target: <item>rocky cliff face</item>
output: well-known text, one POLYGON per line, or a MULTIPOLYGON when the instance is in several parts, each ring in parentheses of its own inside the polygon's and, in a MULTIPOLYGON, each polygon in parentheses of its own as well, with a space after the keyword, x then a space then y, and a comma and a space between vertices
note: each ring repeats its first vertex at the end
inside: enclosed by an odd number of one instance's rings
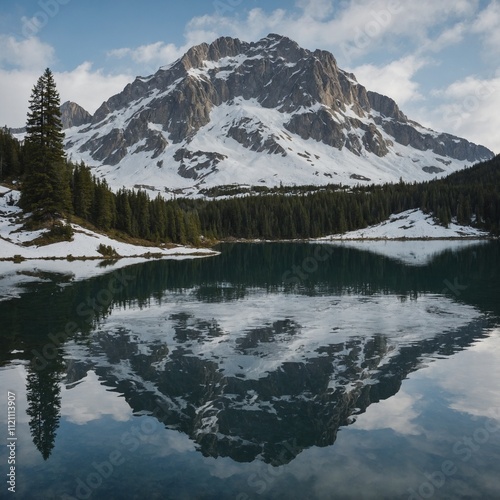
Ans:
POLYGON ((67 102, 63 103, 60 108, 61 112, 61 120, 63 125, 63 129, 67 129, 73 127, 78 127, 82 125, 90 123, 92 119, 92 115, 83 108, 77 104, 68 100, 67 102))
POLYGON ((341 70, 332 54, 319 50, 313 52, 302 48, 286 37, 272 34, 254 44, 226 37, 193 47, 179 60, 149 77, 137 79, 102 105, 91 119, 68 103, 65 123, 81 127, 68 135, 68 148, 72 154, 98 166, 113 185, 141 183, 146 177, 161 190, 171 187, 191 188, 228 183, 317 183, 336 181, 348 183, 354 174, 376 182, 429 179, 432 175, 449 173, 471 163, 493 157, 492 151, 462 139, 428 130, 409 120, 392 99, 365 89, 352 75, 341 70), (185 160, 190 156, 190 169, 197 170, 196 157, 205 173, 202 179, 187 172, 185 160), (210 169, 206 170, 207 158, 212 158, 210 169))

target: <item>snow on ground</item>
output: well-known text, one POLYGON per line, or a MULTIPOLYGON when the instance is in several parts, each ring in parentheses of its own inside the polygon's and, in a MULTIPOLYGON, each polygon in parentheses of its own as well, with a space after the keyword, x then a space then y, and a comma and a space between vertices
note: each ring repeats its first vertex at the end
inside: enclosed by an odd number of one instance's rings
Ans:
POLYGON ((16 204, 19 199, 19 192, 0 186, 0 258, 11 258, 18 255, 26 259, 42 259, 59 258, 64 259, 70 256, 77 258, 99 258, 103 255, 97 251, 100 244, 113 247, 120 257, 130 257, 143 256, 151 253, 160 255, 164 257, 198 255, 212 255, 217 254, 211 250, 178 246, 171 248, 150 247, 134 245, 117 241, 107 236, 86 229, 76 224, 71 224, 75 233, 72 241, 66 241, 43 246, 23 246, 39 236, 45 231, 21 231, 22 225, 22 212, 16 204))
MULTIPOLYGON (((359 156, 346 149, 339 150, 313 139, 305 139, 288 131, 285 126, 296 114, 316 111, 323 106, 318 104, 289 113, 263 107, 256 99, 245 99, 238 97, 230 104, 226 103, 212 109, 209 123, 200 129, 194 137, 180 144, 172 143, 168 135, 159 124, 153 124, 163 135, 169 144, 159 157, 154 151, 138 151, 135 145, 130 148, 130 153, 117 165, 104 165, 93 159, 88 152, 79 151, 89 139, 103 136, 110 131, 110 127, 125 127, 133 117, 133 112, 143 100, 133 104, 132 108, 115 112, 115 122, 105 125, 97 124, 90 130, 85 126, 66 130, 68 153, 75 161, 83 160, 87 165, 95 167, 95 175, 104 176, 113 189, 128 188, 138 185, 146 186, 168 198, 175 192, 184 196, 197 196, 199 189, 228 184, 278 186, 282 183, 286 185, 321 185, 332 183, 353 186, 360 184, 396 182, 402 179, 408 182, 419 182, 442 177, 470 165, 471 162, 447 159, 430 150, 422 151, 396 143, 391 146, 389 153, 383 158, 365 152, 359 156), (175 154, 181 147, 193 152, 212 152, 226 157, 220 163, 197 171, 195 180, 178 174, 180 163, 174 160, 175 154), (228 129, 234 125, 245 128, 248 134, 259 132, 263 143, 270 138, 286 152, 285 158, 280 154, 271 154, 266 150, 259 152, 250 150, 228 135, 228 129), (440 173, 430 174, 425 171, 426 167, 439 167, 440 173)), ((343 124, 346 117, 352 117, 368 126, 373 125, 374 114, 362 118, 350 110, 344 115, 334 115, 343 124)), ((363 128, 351 130, 362 142, 365 132, 363 128)), ((144 103, 149 106, 155 101, 152 94, 144 103)), ((393 142, 393 138, 381 130, 384 138, 393 142)), ((174 85, 168 88, 165 95, 175 89, 174 85)), ((192 166, 207 158, 199 157, 192 166)))
POLYGON ((459 238, 484 238, 489 236, 489 233, 480 230, 469 226, 463 226, 453 223, 445 227, 436 222, 432 214, 425 214, 419 209, 413 209, 397 214, 391 215, 388 220, 377 225, 343 234, 333 235, 318 239, 317 241, 340 240, 388 239, 436 239, 459 238))
POLYGON ((390 216, 388 220, 377 225, 339 235, 334 235, 312 240, 315 243, 327 243, 376 253, 410 265, 424 266, 431 262, 436 256, 446 251, 459 251, 467 247, 485 244, 488 233, 469 226, 462 226, 452 223, 447 227, 440 226, 432 216, 417 209, 390 216))
POLYGON ((212 251, 204 249, 184 247, 165 248, 140 246, 120 242, 108 237, 85 229, 75 224, 71 224, 75 232, 72 241, 66 241, 44 246, 32 246, 24 247, 19 244, 21 239, 31 239, 30 235, 35 237, 41 232, 32 232, 19 237, 15 233, 10 241, 6 241, 3 233, 0 240, 0 258, 11 258, 17 255, 27 259, 61 258, 65 259, 69 256, 76 258, 98 258, 103 256, 97 249, 100 244, 113 247, 119 256, 126 257, 143 256, 149 253, 166 257, 171 256, 199 254, 214 255, 212 251))
POLYGON ((29 260, 18 263, 0 260, 0 300, 18 296, 21 287, 24 283, 43 280, 42 273, 54 273, 69 276, 71 280, 85 279, 95 275, 108 273, 132 264, 145 261, 150 253, 166 258, 176 259, 193 258, 215 255, 218 253, 205 249, 182 247, 165 248, 137 246, 121 242, 72 224, 75 234, 72 240, 44 246, 23 246, 41 235, 44 231, 20 231, 22 224, 22 212, 16 205, 19 199, 19 192, 0 185, 0 259, 10 259, 17 255, 29 260), (113 247, 120 256, 124 258, 111 262, 107 261, 105 268, 101 264, 102 255, 96 250, 101 244, 113 247), (66 260, 69 255, 75 258, 95 258, 100 260, 76 261, 66 260))

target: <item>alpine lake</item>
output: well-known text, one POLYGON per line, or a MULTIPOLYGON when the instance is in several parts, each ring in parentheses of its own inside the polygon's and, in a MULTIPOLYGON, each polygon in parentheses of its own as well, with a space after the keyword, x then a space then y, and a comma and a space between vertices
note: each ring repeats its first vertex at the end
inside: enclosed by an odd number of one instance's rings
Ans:
POLYGON ((357 499, 500 499, 500 241, 486 241, 323 243, 229 243, 218 246, 219 256, 198 259, 154 260, 128 265, 104 262, 95 276, 78 280, 69 272, 44 271, 33 261, 31 272, 14 264, 0 278, 0 393, 2 410, 0 420, 2 482, 0 498, 38 499, 357 499))

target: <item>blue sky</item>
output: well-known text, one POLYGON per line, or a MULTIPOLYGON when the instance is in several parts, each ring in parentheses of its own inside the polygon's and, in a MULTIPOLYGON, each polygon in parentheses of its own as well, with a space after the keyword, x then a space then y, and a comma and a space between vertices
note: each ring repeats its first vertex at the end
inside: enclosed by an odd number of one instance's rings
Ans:
POLYGON ((183 2, 154 0, 2 0, 0 8, 0 125, 19 126, 24 125, 30 89, 46 66, 54 71, 62 101, 74 100, 93 113, 102 102, 119 91, 137 75, 148 75, 182 55, 191 45, 210 41, 222 35, 253 41, 273 32, 288 36, 307 48, 329 50, 334 54, 341 68, 354 72, 360 82, 368 88, 393 97, 409 117, 433 128, 462 136, 500 152, 500 40, 500 0, 321 0, 188 0, 183 2))

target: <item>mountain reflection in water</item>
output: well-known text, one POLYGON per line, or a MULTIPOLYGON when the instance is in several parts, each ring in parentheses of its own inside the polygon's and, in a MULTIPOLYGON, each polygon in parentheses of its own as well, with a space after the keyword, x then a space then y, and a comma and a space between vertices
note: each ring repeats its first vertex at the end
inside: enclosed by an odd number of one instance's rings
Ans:
POLYGON ((499 322, 499 243, 493 242, 453 252, 444 252, 417 267, 358 248, 333 246, 331 256, 299 283, 284 283, 283 275, 313 255, 314 244, 226 244, 220 257, 193 261, 153 261, 126 268, 127 285, 119 288, 105 301, 91 301, 109 287, 112 273, 75 283, 64 275, 23 285, 21 297, 0 302, 0 315, 3 319, 1 365, 7 367, 16 360, 25 364, 29 427, 34 444, 46 461, 53 453, 61 417, 61 386, 70 391, 93 371, 101 384, 122 396, 135 415, 151 415, 166 428, 186 434, 205 457, 229 457, 240 464, 257 460, 276 466, 287 464, 310 447, 327 447, 335 443, 340 427, 349 425, 372 404, 396 396, 404 380, 431 359, 450 356, 485 338, 499 322), (63 334, 69 322, 75 325, 70 335, 63 334))

